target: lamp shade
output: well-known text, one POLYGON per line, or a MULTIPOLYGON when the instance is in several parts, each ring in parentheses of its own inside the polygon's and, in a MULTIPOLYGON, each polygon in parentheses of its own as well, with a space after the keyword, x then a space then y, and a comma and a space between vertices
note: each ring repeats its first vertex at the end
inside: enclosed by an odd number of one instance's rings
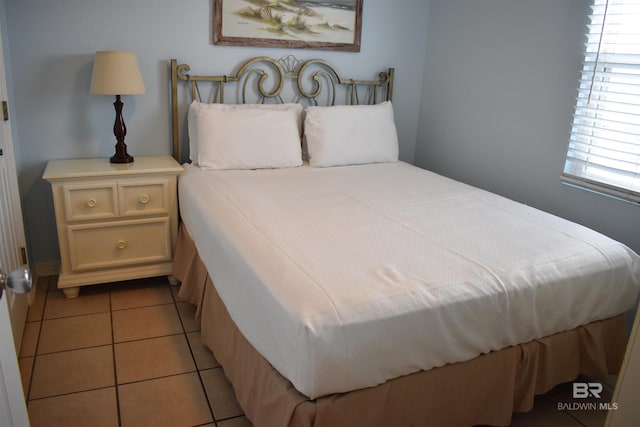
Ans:
POLYGON ((107 95, 126 95, 145 94, 145 89, 144 82, 139 68, 135 53, 127 51, 99 51, 96 52, 90 88, 90 94, 107 95))

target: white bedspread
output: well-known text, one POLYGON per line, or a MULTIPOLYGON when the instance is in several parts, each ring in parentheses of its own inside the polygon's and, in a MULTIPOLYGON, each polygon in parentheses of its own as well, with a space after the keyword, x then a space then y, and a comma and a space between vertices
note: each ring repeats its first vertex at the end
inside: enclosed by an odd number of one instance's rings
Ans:
POLYGON ((591 230, 543 212, 401 162, 343 167, 240 171, 206 171, 188 165, 179 181, 181 215, 227 309, 242 333, 265 358, 301 392, 311 398, 372 386, 398 376, 472 358, 480 354, 535 339, 624 312, 635 304, 640 284, 640 258, 625 246, 591 230))

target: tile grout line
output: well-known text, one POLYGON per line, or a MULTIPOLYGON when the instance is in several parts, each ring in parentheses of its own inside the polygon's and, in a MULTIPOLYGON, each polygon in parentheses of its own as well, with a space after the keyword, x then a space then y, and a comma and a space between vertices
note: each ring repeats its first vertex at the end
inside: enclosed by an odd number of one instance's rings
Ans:
POLYGON ((173 302, 175 308, 178 314, 178 316, 182 330, 182 333, 185 339, 192 359, 194 364, 199 381, 205 396, 207 405, 211 414, 214 426, 218 426, 217 422, 217 418, 215 414, 208 395, 201 373, 190 342, 185 327, 182 315, 177 305, 176 297, 171 288, 172 284, 169 284, 169 289, 173 302))
POLYGON ((31 399, 29 400, 34 402, 37 401, 66 396, 94 391, 108 389, 114 387, 112 386, 106 386, 102 387, 98 387, 86 389, 72 391, 68 392, 64 392, 57 394, 52 395, 48 395, 31 399))
POLYGON ((89 316, 94 315, 102 314, 111 312, 106 310, 104 311, 99 311, 90 313, 82 314, 78 314, 66 316, 56 317, 44 319, 41 321, 53 321, 67 319, 71 319, 75 317, 89 316))
POLYGON ((153 340, 161 338, 165 338, 170 337, 179 336, 183 335, 183 332, 182 332, 171 334, 152 336, 134 339, 131 339, 123 341, 114 342, 114 344, 126 344, 136 342, 153 340))
POLYGON ((112 286, 113 285, 109 284, 109 300, 108 298, 109 306, 109 313, 111 332, 111 341, 112 355, 113 365, 114 385, 116 401, 116 410, 117 414, 118 426, 122 426, 121 412, 120 407, 120 402, 117 371, 117 367, 115 347, 115 334, 113 320, 112 293, 112 286))
MULTIPOLYGON (((121 312, 137 310, 150 308, 154 307, 169 306, 174 305, 175 307, 175 302, 168 302, 170 303, 165 303, 146 305, 141 306, 137 307, 131 307, 120 309, 112 310, 111 313, 116 312, 121 312)), ((179 332, 178 334, 174 334, 164 335, 163 336, 175 335, 179 335, 179 332)), ((131 341, 135 341, 140 339, 135 339, 133 340, 128 340, 131 341)))
POLYGON ((97 345, 92 345, 84 347, 77 347, 77 348, 61 350, 48 352, 37 354, 39 356, 48 356, 53 355, 70 352, 81 350, 85 350, 103 347, 107 347, 113 344, 99 344, 97 345))
MULTIPOLYGON (((181 376, 181 375, 188 374, 196 373, 198 371, 196 370, 192 371, 189 371, 177 373, 158 376, 153 377, 149 378, 140 379, 119 384, 120 385, 129 385, 143 383, 159 379, 163 379, 181 376)), ((211 368, 214 369, 216 368, 211 368)))
MULTIPOLYGON (((44 300, 41 313, 40 312, 39 319, 40 325, 37 336, 35 349, 34 350, 33 363, 31 364, 31 368, 30 379, 25 399, 25 403, 28 411, 28 404, 31 399, 32 386, 34 381, 34 376, 36 364, 38 360, 38 351, 40 343, 40 339, 42 332, 44 319, 44 315, 48 298, 49 288, 51 284, 53 276, 48 276, 46 289, 44 293, 44 300)), ((37 287, 36 283, 36 292, 38 292, 37 287)))

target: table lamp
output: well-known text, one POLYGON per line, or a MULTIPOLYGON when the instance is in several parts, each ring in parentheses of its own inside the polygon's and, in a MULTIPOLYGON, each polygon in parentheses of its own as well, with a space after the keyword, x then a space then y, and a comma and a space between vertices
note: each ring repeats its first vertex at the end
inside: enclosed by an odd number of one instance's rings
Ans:
POLYGON ((98 51, 96 53, 90 87, 90 94, 107 95, 116 95, 116 100, 114 104, 116 115, 113 131, 117 141, 115 148, 115 155, 110 158, 110 163, 130 163, 134 160, 132 156, 128 154, 125 142, 126 128, 122 114, 123 103, 121 101, 121 95, 145 94, 145 87, 137 61, 135 53, 126 51, 98 51))

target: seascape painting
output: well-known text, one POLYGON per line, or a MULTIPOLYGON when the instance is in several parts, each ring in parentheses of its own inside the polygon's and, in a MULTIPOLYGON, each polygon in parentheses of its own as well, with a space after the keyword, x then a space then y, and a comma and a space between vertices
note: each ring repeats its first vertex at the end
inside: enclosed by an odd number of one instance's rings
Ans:
POLYGON ((214 40, 215 44, 325 49, 360 51, 361 16, 363 0, 281 0, 277 1, 261 0, 215 0, 215 9, 214 14, 216 22, 214 40))

